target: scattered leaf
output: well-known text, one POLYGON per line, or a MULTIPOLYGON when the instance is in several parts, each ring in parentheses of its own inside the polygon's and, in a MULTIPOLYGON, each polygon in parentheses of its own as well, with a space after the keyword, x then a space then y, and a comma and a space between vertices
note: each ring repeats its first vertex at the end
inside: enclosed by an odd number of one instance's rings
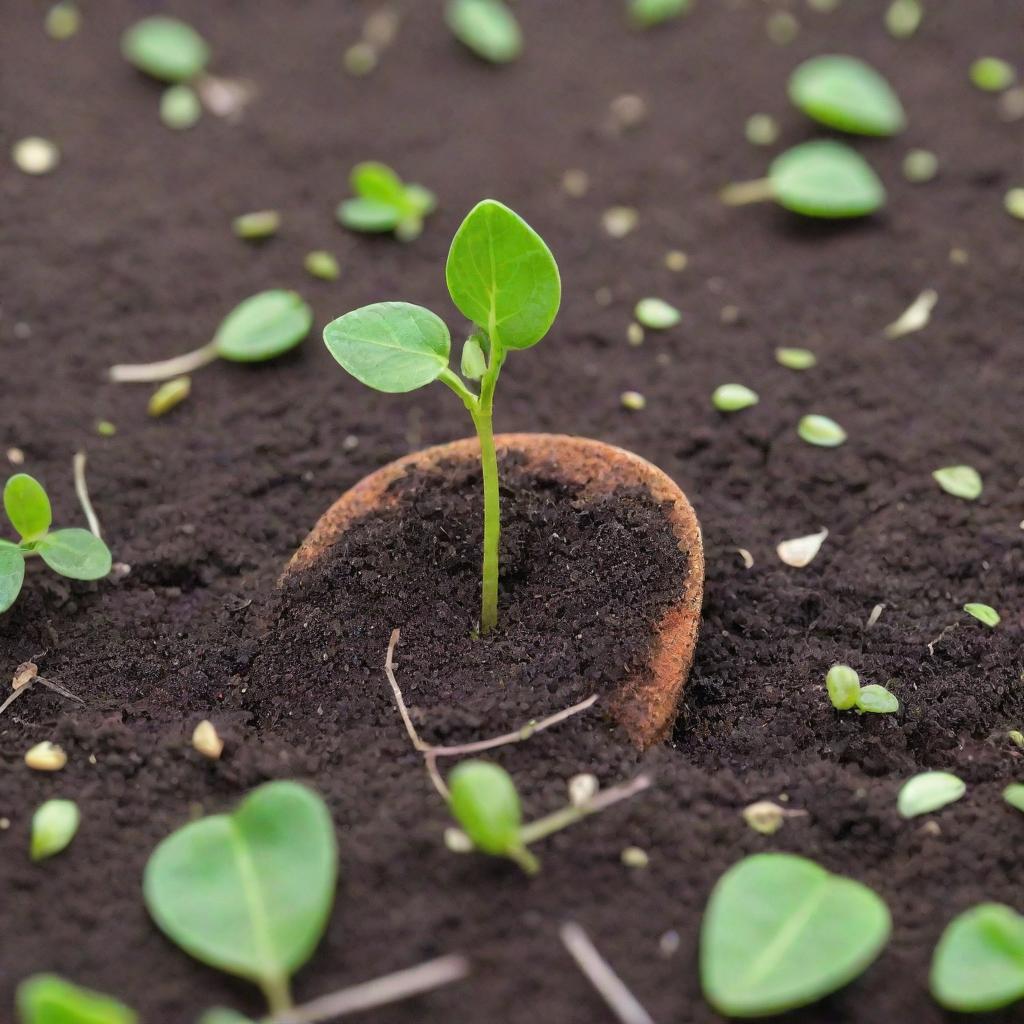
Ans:
POLYGON ((648 28, 675 19, 688 12, 691 5, 691 0, 629 0, 629 15, 633 24, 641 28, 648 28))
POLYGON ((275 210, 268 209, 241 214, 235 218, 232 223, 233 231, 239 238, 250 241, 257 241, 271 237, 277 233, 281 224, 280 214, 275 210))
POLYGON ((780 347, 775 350, 776 361, 781 365, 787 368, 800 371, 814 367, 817 363, 817 356, 808 349, 789 347, 780 347))
POLYGON ((800 568, 806 567, 815 558, 828 534, 827 528, 818 533, 779 542, 776 549, 778 556, 782 562, 791 567, 800 568))
POLYGON ((324 280, 337 280, 340 276, 340 266, 335 256, 330 252, 323 250, 316 250, 307 254, 304 260, 304 267, 311 276, 324 280))
POLYGON ((969 74, 972 83, 978 88, 984 91, 999 92, 1009 88, 1016 81, 1016 73, 1012 65, 1002 59, 994 57, 983 57, 974 61, 971 65, 969 74))
POLYGON ((744 385, 736 383, 727 383, 717 387, 712 395, 712 403, 717 410, 727 413, 741 410, 757 404, 759 400, 757 393, 744 385))
POLYGON ((998 625, 1001 620, 999 613, 989 605, 981 603, 968 603, 964 605, 963 610, 984 624, 992 628, 998 625))
POLYGON ((497 764, 479 760, 467 760, 459 764, 449 776, 449 806, 454 817, 477 849, 494 856, 505 856, 522 845, 520 834, 522 819, 520 800, 511 776, 497 764))
POLYGON ((960 799, 966 791, 966 784, 952 773, 940 771, 925 771, 914 776, 904 783, 899 792, 897 803, 899 812, 905 819, 933 812, 960 799))
POLYGON ((159 80, 173 83, 190 81, 206 68, 210 55, 209 47, 200 35, 189 25, 173 17, 155 15, 138 21, 124 33, 121 40, 121 50, 125 59, 139 70, 159 80))
POLYGON ((80 811, 73 801, 66 799, 49 799, 39 806, 34 813, 32 820, 30 846, 30 855, 33 861, 38 861, 59 853, 69 845, 77 832, 80 822, 80 811))
POLYGON ((173 130, 185 130, 194 126, 201 119, 202 107, 198 95, 191 86, 179 83, 168 87, 161 96, 160 117, 164 124, 173 130))
POLYGON ((1002 795, 1005 802, 1012 807, 1020 811, 1024 812, 1024 784, 1018 783, 1012 783, 1004 789, 1002 795))
POLYGON ((899 701, 887 688, 878 684, 869 684, 861 687, 856 704, 857 710, 863 713, 890 714, 898 712, 899 708, 899 701))
POLYGON ((864 216, 881 208, 885 201, 885 191, 876 174, 858 153, 842 143, 829 140, 815 140, 798 145, 777 157, 769 169, 772 194, 781 205, 794 212, 809 216, 825 218, 843 218, 864 216))
POLYGON ((101 579, 110 572, 112 565, 111 553, 104 542, 88 530, 80 528, 67 528, 51 532, 37 542, 36 549, 44 561, 51 569, 68 578, 88 581, 101 579))
POLYGON ((884 77, 866 63, 856 58, 843 55, 826 55, 809 59, 798 66, 791 75, 788 88, 791 101, 811 118, 831 128, 862 135, 889 136, 899 133, 905 127, 906 117, 900 100, 884 77))
POLYGON ((247 362, 263 361, 276 357, 297 346, 307 335, 312 325, 313 316, 310 308, 296 292, 284 290, 269 290, 254 295, 240 303, 221 323, 214 338, 217 355, 230 361, 247 362))
POLYGON ((892 0, 885 13, 885 24, 888 31, 894 38, 903 39, 911 37, 917 30, 922 20, 924 12, 920 0, 892 0))
POLYGON ((512 11, 503 0, 450 0, 446 10, 447 23, 455 37, 476 55, 489 62, 499 64, 511 62, 521 55, 522 47, 522 37, 518 22, 512 11))
POLYGON ((643 298, 635 306, 634 315, 637 321, 643 326, 652 330, 662 330, 670 328, 678 324, 681 318, 680 311, 667 302, 659 298, 643 298))
POLYGON ((932 289, 927 289, 922 292, 897 320, 887 326, 884 330, 885 337, 891 340, 895 340, 908 334, 922 330, 929 323, 932 311, 938 300, 938 293, 932 289))
POLYGON ((831 667, 826 676, 826 687, 832 706, 838 710, 849 710, 856 706, 861 693, 858 673, 848 666, 843 664, 836 664, 831 667))
POLYGON ((847 435, 844 429, 832 419, 819 414, 809 414, 800 419, 797 429, 798 435, 807 443, 822 447, 836 447, 842 445, 847 439, 847 435))
POLYGON ((982 494, 983 484, 980 475, 974 468, 968 465, 955 465, 938 469, 931 474, 944 492, 966 500, 975 500, 982 494))
POLYGON ((53 974, 37 974, 20 983, 17 989, 15 1001, 22 1024, 136 1024, 138 1017, 130 1008, 110 997, 72 984, 53 974))

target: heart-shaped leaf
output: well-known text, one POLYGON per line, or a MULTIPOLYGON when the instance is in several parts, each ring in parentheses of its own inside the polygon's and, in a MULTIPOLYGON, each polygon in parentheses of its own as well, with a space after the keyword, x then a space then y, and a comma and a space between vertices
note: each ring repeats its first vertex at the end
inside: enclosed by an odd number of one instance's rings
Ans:
POLYGON ((521 217, 499 202, 484 199, 469 212, 453 239, 446 266, 446 280, 453 302, 463 314, 485 332, 490 341, 506 348, 522 349, 536 344, 548 331, 560 306, 561 286, 558 269, 550 250, 540 237, 521 217))
POLYGON ((28 978, 18 986, 16 997, 17 1008, 22 1024, 136 1024, 137 1016, 130 1008, 112 998, 72 984, 55 975, 41 974, 28 978))
POLYGON ((37 542, 35 549, 51 569, 68 578, 80 580, 94 580, 103 578, 110 572, 112 565, 111 553, 104 542, 87 530, 79 528, 68 528, 49 533, 37 542))
POLYGON ((701 979, 706 996, 716 1009, 731 1017, 752 1017, 777 1013, 814 1002, 853 980, 876 958, 888 939, 891 923, 887 906, 874 892, 854 880, 831 874, 810 860, 789 854, 767 853, 747 857, 721 876, 711 896, 701 929, 701 979))
POLYGON ((282 995, 287 995, 289 978, 312 954, 325 928, 333 901, 337 870, 337 853, 333 826, 325 804, 314 792, 294 782, 266 783, 247 796, 233 813, 209 816, 182 827, 159 844, 146 865, 143 888, 146 904, 156 923, 167 936, 203 963, 261 984, 273 1011, 283 1008, 282 995))
POLYGON ((8 610, 17 598, 23 585, 25 573, 25 561, 22 553, 17 546, 0 540, 0 614, 8 610))
POLYGON ((23 540, 30 541, 46 533, 52 522, 51 504, 45 490, 40 483, 28 474, 18 473, 9 478, 4 489, 3 498, 5 510, 10 521, 23 540))
POLYGON ((440 318, 426 308, 403 302, 381 302, 357 309, 331 322, 324 330, 324 341, 331 354, 343 368, 367 386, 383 392, 398 393, 412 391, 437 379, 448 367, 451 343, 448 328, 440 318))
POLYGON ((829 127, 852 133, 875 136, 892 136, 905 128, 906 118, 902 104, 890 85, 876 70, 857 58, 841 55, 826 55, 813 58, 800 64, 791 75, 788 88, 791 101, 808 116, 829 127))
POLYGON ((1007 1006, 1024 997, 1024 918, 1006 905, 985 902, 966 911, 949 923, 937 945, 932 962, 930 980, 932 994, 943 1007, 957 1012, 970 1013, 991 1011, 1007 1006))
POLYGON ((771 165, 769 174, 773 195, 781 205, 795 212, 808 216, 838 219, 868 215, 885 204, 885 191, 876 174, 858 153, 844 144, 829 140, 817 140, 798 145, 778 156, 771 165))
POLYGON ((244 362, 264 361, 278 356, 298 345, 308 335, 313 319, 312 310, 296 292, 284 290, 269 290, 254 295, 240 303, 222 322, 214 338, 214 343, 218 355, 231 361, 244 362))

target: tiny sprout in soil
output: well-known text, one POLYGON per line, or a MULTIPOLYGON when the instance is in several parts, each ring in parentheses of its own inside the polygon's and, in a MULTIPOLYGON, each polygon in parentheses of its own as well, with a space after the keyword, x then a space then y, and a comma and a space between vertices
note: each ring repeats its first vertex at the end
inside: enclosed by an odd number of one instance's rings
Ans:
POLYGON ((825 416, 817 414, 810 414, 801 418, 798 425, 797 431, 802 440, 810 444, 821 447, 837 447, 843 444, 847 439, 847 435, 844 429, 833 420, 825 416))
POLYGON ((172 17, 157 15, 142 19, 125 32, 121 41, 121 50, 125 59, 139 70, 159 80, 170 83, 188 82, 203 72, 209 60, 210 50, 203 38, 189 25, 172 17))
POLYGON ((277 233, 281 224, 281 215, 275 210, 268 209, 249 212, 240 215, 233 220, 232 225, 233 230, 237 237, 247 241, 260 241, 271 237, 277 233))
POLYGON ((817 364, 817 356, 809 350, 801 348, 781 347, 775 350, 776 361, 781 365, 789 369, 800 371, 812 368, 817 364))
POLYGON ((484 60, 496 64, 508 63, 520 56, 522 49, 522 34, 517 20, 511 8, 502 0, 450 0, 446 9, 447 24, 456 38, 471 51, 484 60))
POLYGON ((340 276, 340 266, 336 257, 327 250, 315 250, 307 254, 304 260, 304 267, 309 274, 318 279, 330 281, 337 280, 340 276))
POLYGON ((894 38, 903 39, 911 37, 917 30, 922 20, 924 11, 920 0, 892 0, 885 13, 885 24, 888 31, 894 38))
POLYGON ((19 543, 14 543, 0 539, 0 614, 10 608, 20 592, 24 579, 27 560, 38 556, 55 572, 70 579, 85 580, 99 580, 110 572, 112 561, 110 552, 103 540, 82 528, 69 528, 51 531, 52 517, 50 501, 43 487, 31 476, 21 473, 9 478, 3 492, 4 505, 8 518, 20 537, 19 543))
POLYGON ((983 488, 982 478, 976 469, 968 465, 954 465, 935 470, 932 475, 941 488, 947 493, 965 500, 975 500, 981 495, 983 488))
POLYGON ((974 61, 971 65, 969 73, 971 81, 978 89, 991 92, 1000 92, 1010 87, 1016 79, 1016 73, 1012 65, 1000 58, 992 57, 982 57, 974 61))
POLYGON ((767 178, 728 185, 721 193, 721 200, 729 206, 774 200, 787 209, 806 216, 828 219, 841 219, 865 216, 881 208, 885 202, 885 190, 874 171, 858 153, 844 144, 830 140, 816 140, 801 144, 783 153, 772 162, 767 178))
POLYGON ((243 301, 225 318, 211 341, 195 351, 163 361, 147 364, 112 366, 109 371, 110 379, 116 382, 151 382, 168 380, 193 371, 221 358, 235 362, 261 362, 275 358, 297 346, 308 335, 313 319, 312 310, 296 292, 282 290, 269 290, 255 295, 243 301))
POLYGON ((60 0, 48 10, 44 23, 44 27, 48 36, 54 40, 63 41, 73 37, 79 30, 81 22, 81 14, 76 4, 71 0, 60 0))
POLYGON ((727 1016, 743 1018, 771 1015, 812 1003, 839 989, 861 974, 881 952, 889 937, 892 922, 885 903, 862 883, 829 872, 810 860, 790 854, 766 853, 748 857, 725 872, 714 888, 702 923, 700 945, 700 974, 705 995, 715 1008, 727 1016))
POLYGON ((742 384, 734 383, 727 383, 717 387, 712 395, 712 403, 717 410, 728 413, 738 411, 752 406, 758 403, 759 397, 756 392, 742 384))
POLYGON ((966 784, 960 779, 951 773, 940 771, 926 771, 912 777, 900 789, 897 802, 899 812, 905 819, 933 812, 960 799, 966 791, 966 784))
POLYGON ((855 709, 860 712, 881 714, 896 713, 899 709, 899 701, 886 687, 876 684, 861 686, 858 674, 847 665, 837 664, 830 669, 826 677, 826 687, 832 706, 838 710, 848 710, 855 709))
POLYGON ((41 974, 26 979, 17 987, 16 1004, 21 1024, 137 1024, 138 1017, 130 1008, 110 997, 72 984, 55 975, 41 974))
POLYGON ((906 122, 905 112, 898 98, 887 81, 869 65, 854 57, 839 55, 827 55, 809 59, 796 68, 789 81, 789 96, 794 104, 811 118, 829 127, 850 133, 874 136, 892 136, 902 131, 906 122))
POLYGON ((681 318, 680 311, 664 300, 654 297, 641 299, 636 305, 634 315, 637 321, 643 326, 652 330, 662 330, 670 328, 678 324, 681 318))
POLYGON ((425 217, 436 208, 436 199, 433 193, 418 184, 405 184, 392 169, 381 163, 371 161, 357 164, 350 175, 350 186, 356 197, 340 202, 336 212, 337 220, 350 230, 366 233, 394 233, 401 241, 411 241, 421 234, 425 217))
POLYGON ((160 108, 160 117, 164 124, 173 130, 185 130, 194 126, 201 118, 202 108, 198 95, 192 87, 186 84, 178 83, 167 88, 161 97, 160 108))
POLYGON ((438 380, 454 391, 468 409, 480 440, 484 495, 484 532, 480 629, 487 634, 497 622, 500 517, 497 462, 492 425, 494 396, 499 374, 509 351, 530 348, 546 335, 559 308, 561 292, 559 273, 552 254, 538 234, 513 211, 493 200, 484 200, 469 212, 453 239, 446 265, 446 283, 456 307, 476 326, 466 343, 470 350, 461 364, 472 374, 480 373, 478 394, 449 368, 451 341, 448 328, 440 318, 425 308, 403 302, 382 302, 357 309, 329 323, 324 331, 324 343, 340 365, 365 385, 386 393, 406 393, 438 380))
POLYGON ((690 8, 692 0, 629 0, 629 17, 633 24, 641 28, 648 28, 675 19, 688 12, 690 8))
POLYGON ((1024 812, 1024 784, 1018 783, 1013 783, 1004 788, 1002 795, 1005 802, 1010 806, 1020 811, 1024 812))
POLYGON ((32 860, 37 861, 50 857, 62 851, 70 844, 78 829, 80 821, 80 813, 76 803, 67 799, 50 799, 39 806, 33 815, 31 828, 30 853, 32 860))
POLYGON ((993 628, 997 626, 1001 620, 999 613, 993 608, 986 604, 973 602, 964 605, 964 611, 988 627, 993 628))

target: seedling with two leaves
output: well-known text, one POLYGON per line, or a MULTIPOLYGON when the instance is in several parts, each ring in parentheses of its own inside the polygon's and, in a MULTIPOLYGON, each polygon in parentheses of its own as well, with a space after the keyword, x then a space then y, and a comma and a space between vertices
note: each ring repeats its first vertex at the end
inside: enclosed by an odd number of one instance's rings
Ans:
POLYGON ((858 673, 845 664, 835 664, 829 671, 826 677, 826 686, 830 701, 835 709, 842 711, 854 709, 862 713, 889 714, 899 712, 899 703, 896 697, 885 687, 878 684, 861 685, 858 673))
POLYGON ((410 241, 421 235, 424 220, 436 207, 436 196, 422 185, 404 183, 390 167, 378 162, 369 161, 358 164, 350 174, 350 186, 356 196, 340 203, 336 211, 337 220, 344 226, 354 231, 366 233, 393 233, 402 241, 410 241))
POLYGON ((20 538, 16 544, 0 538, 0 614, 9 609, 20 593, 24 580, 27 560, 39 557, 53 570, 64 577, 79 580, 99 580, 110 572, 112 560, 108 546, 98 537, 83 528, 52 529, 52 512, 50 500, 42 485, 28 474, 20 473, 11 477, 4 488, 3 501, 7 516, 20 538))

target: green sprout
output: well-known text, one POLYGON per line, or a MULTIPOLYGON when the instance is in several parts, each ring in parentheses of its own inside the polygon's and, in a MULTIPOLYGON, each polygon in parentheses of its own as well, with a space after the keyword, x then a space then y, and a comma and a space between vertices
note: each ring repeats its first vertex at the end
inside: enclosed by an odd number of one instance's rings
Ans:
POLYGON ((767 853, 751 855, 729 869, 718 881, 710 897, 700 932, 700 976, 706 998, 722 1015, 740 1018, 772 1015, 815 1002, 851 982, 875 960, 891 935, 891 917, 884 901, 862 883, 829 872, 812 861, 791 854, 767 853))
POLYGON ((942 771, 925 771, 914 776, 904 783, 898 794, 897 805, 900 814, 906 819, 933 812, 960 799, 966 791, 966 784, 954 774, 942 771))
POLYGON ((969 75, 971 81, 979 90, 993 92, 1001 92, 1009 88, 1016 79, 1016 71, 1010 63, 1000 58, 992 57, 983 57, 977 59, 970 65, 969 75))
POLYGON ((277 210, 268 209, 248 212, 235 217, 232 222, 232 229, 236 236, 247 241, 261 241, 273 236, 277 233, 281 224, 281 217, 277 210))
POLYGON ((277 1015, 292 1007, 290 976, 311 957, 327 924, 334 897, 337 872, 337 852, 333 823, 320 796, 296 783, 282 781, 263 784, 248 795, 233 813, 212 815, 187 824, 159 843, 145 867, 143 890, 146 906, 161 931, 193 957, 215 968, 254 982, 263 990, 271 1014, 277 1015))
POLYGON ((50 799, 41 804, 34 813, 31 826, 30 855, 32 860, 37 861, 50 857, 64 850, 74 838, 80 823, 80 812, 75 802, 67 799, 50 799))
POLYGON ((1008 906, 995 903, 983 903, 971 908, 954 918, 944 931, 934 953, 930 975, 930 987, 935 999, 946 1009, 961 1013, 978 1013, 992 1011, 1011 1005, 1024 997, 1024 917, 1008 906))
POLYGON ((202 108, 198 95, 191 86, 179 83, 167 88, 160 99, 160 117, 164 124, 173 130, 185 130, 194 126, 200 120, 202 108))
POLYGON ((780 347, 775 349, 775 358, 779 364, 789 369, 800 371, 812 368, 817 364, 817 357, 811 350, 795 347, 780 347))
POLYGON ((975 602, 964 604, 963 610, 985 625, 991 628, 995 628, 1001 622, 1001 617, 995 609, 986 604, 975 602))
POLYGON ((843 664, 837 664, 832 666, 826 676, 826 687, 830 701, 836 710, 848 710, 855 709, 861 713, 890 714, 899 711, 899 701, 886 687, 876 684, 861 686, 859 676, 852 668, 843 664))
POLYGON ((44 27, 48 36, 54 40, 63 41, 73 37, 79 30, 81 23, 81 14, 76 4, 71 0, 60 0, 48 10, 44 23, 44 27))
POLYGON ((75 985, 56 975, 41 974, 25 979, 17 988, 15 999, 21 1024, 136 1024, 138 1017, 133 1010, 111 997, 75 985))
POLYGON ((797 432, 801 439, 810 444, 821 447, 837 447, 843 444, 847 439, 846 431, 837 423, 830 418, 819 414, 807 414, 798 423, 797 432))
POLYGON ((638 301, 635 307, 634 315, 638 323, 651 330, 666 330, 680 323, 681 315, 678 309, 664 300, 656 297, 648 297, 638 301))
POLYGON ((380 302, 350 312, 328 324, 324 331, 325 345, 341 366, 364 385, 386 393, 405 393, 439 380, 454 391, 468 409, 480 441, 484 499, 484 526, 480 630, 487 634, 497 623, 500 522, 498 473, 493 431, 493 403, 498 378, 508 352, 532 347, 546 335, 560 306, 561 284, 554 257, 539 235, 512 210, 493 200, 484 200, 471 210, 456 233, 449 252, 445 271, 448 289, 457 308, 476 326, 465 345, 460 367, 469 382, 480 382, 477 393, 449 368, 451 341, 448 327, 431 310, 404 302, 380 302))
POLYGON ((308 253, 304 260, 304 267, 311 276, 326 281, 334 281, 340 277, 341 269, 337 258, 330 252, 326 250, 315 250, 308 253))
POLYGON ((151 382, 168 380, 191 372, 221 358, 235 362, 262 362, 279 356, 295 347, 307 336, 313 321, 312 310, 296 292, 282 290, 269 290, 250 297, 239 304, 223 321, 211 341, 195 351, 166 360, 147 364, 123 364, 110 367, 109 378, 116 382, 151 382))
POLYGON ((1005 787, 1002 794, 1004 801, 1010 806, 1020 811, 1024 812, 1024 784, 1020 783, 1012 783, 1005 787))
POLYGON ((924 12, 920 0, 892 0, 885 14, 885 25, 888 31, 894 38, 903 39, 911 37, 917 30, 923 18, 924 12))
POLYGON ((629 0, 628 7, 629 18, 634 25, 639 28, 649 28, 675 19, 687 13, 690 9, 692 0, 629 0))
POLYGON ((425 217, 436 208, 436 199, 434 194, 421 185, 404 183, 390 167, 376 161, 368 161, 356 165, 350 175, 350 185, 355 197, 341 202, 336 210, 337 221, 351 230, 364 233, 394 233, 401 241, 411 241, 421 234, 425 217))
POLYGON ((712 394, 712 403, 717 410, 728 413, 738 411, 753 406, 759 402, 759 397, 757 393, 744 385, 737 383, 727 383, 718 386, 712 394))
POLYGON ((491 63, 500 64, 508 63, 518 58, 522 51, 522 35, 517 19, 509 6, 502 0, 450 0, 446 8, 446 21, 454 36, 465 46, 480 58, 491 63))
POLYGON ((0 539, 0 614, 9 609, 16 599, 23 585, 27 560, 38 556, 54 571, 67 578, 79 580, 98 580, 109 574, 112 564, 111 553, 103 540, 86 529, 68 528, 51 531, 52 511, 47 493, 39 482, 27 474, 19 473, 8 479, 3 494, 4 508, 10 521, 20 538, 18 544, 0 539))
POLYGON ((981 495, 983 488, 982 478, 976 469, 968 465, 952 465, 935 470, 932 474, 933 478, 946 493, 967 500, 975 500, 981 495))
POLYGON ((789 210, 805 216, 828 219, 844 219, 868 215, 880 209, 885 203, 885 190, 874 171, 858 153, 842 143, 831 140, 814 140, 796 146, 776 157, 770 166, 768 176, 762 179, 729 185, 720 193, 724 204, 736 206, 772 200, 789 210))
POLYGON ((857 58, 841 55, 827 55, 809 59, 798 66, 791 75, 788 86, 791 102, 811 118, 828 127, 854 134, 874 136, 892 136, 903 130, 907 120, 902 104, 890 85, 876 70, 857 58))

